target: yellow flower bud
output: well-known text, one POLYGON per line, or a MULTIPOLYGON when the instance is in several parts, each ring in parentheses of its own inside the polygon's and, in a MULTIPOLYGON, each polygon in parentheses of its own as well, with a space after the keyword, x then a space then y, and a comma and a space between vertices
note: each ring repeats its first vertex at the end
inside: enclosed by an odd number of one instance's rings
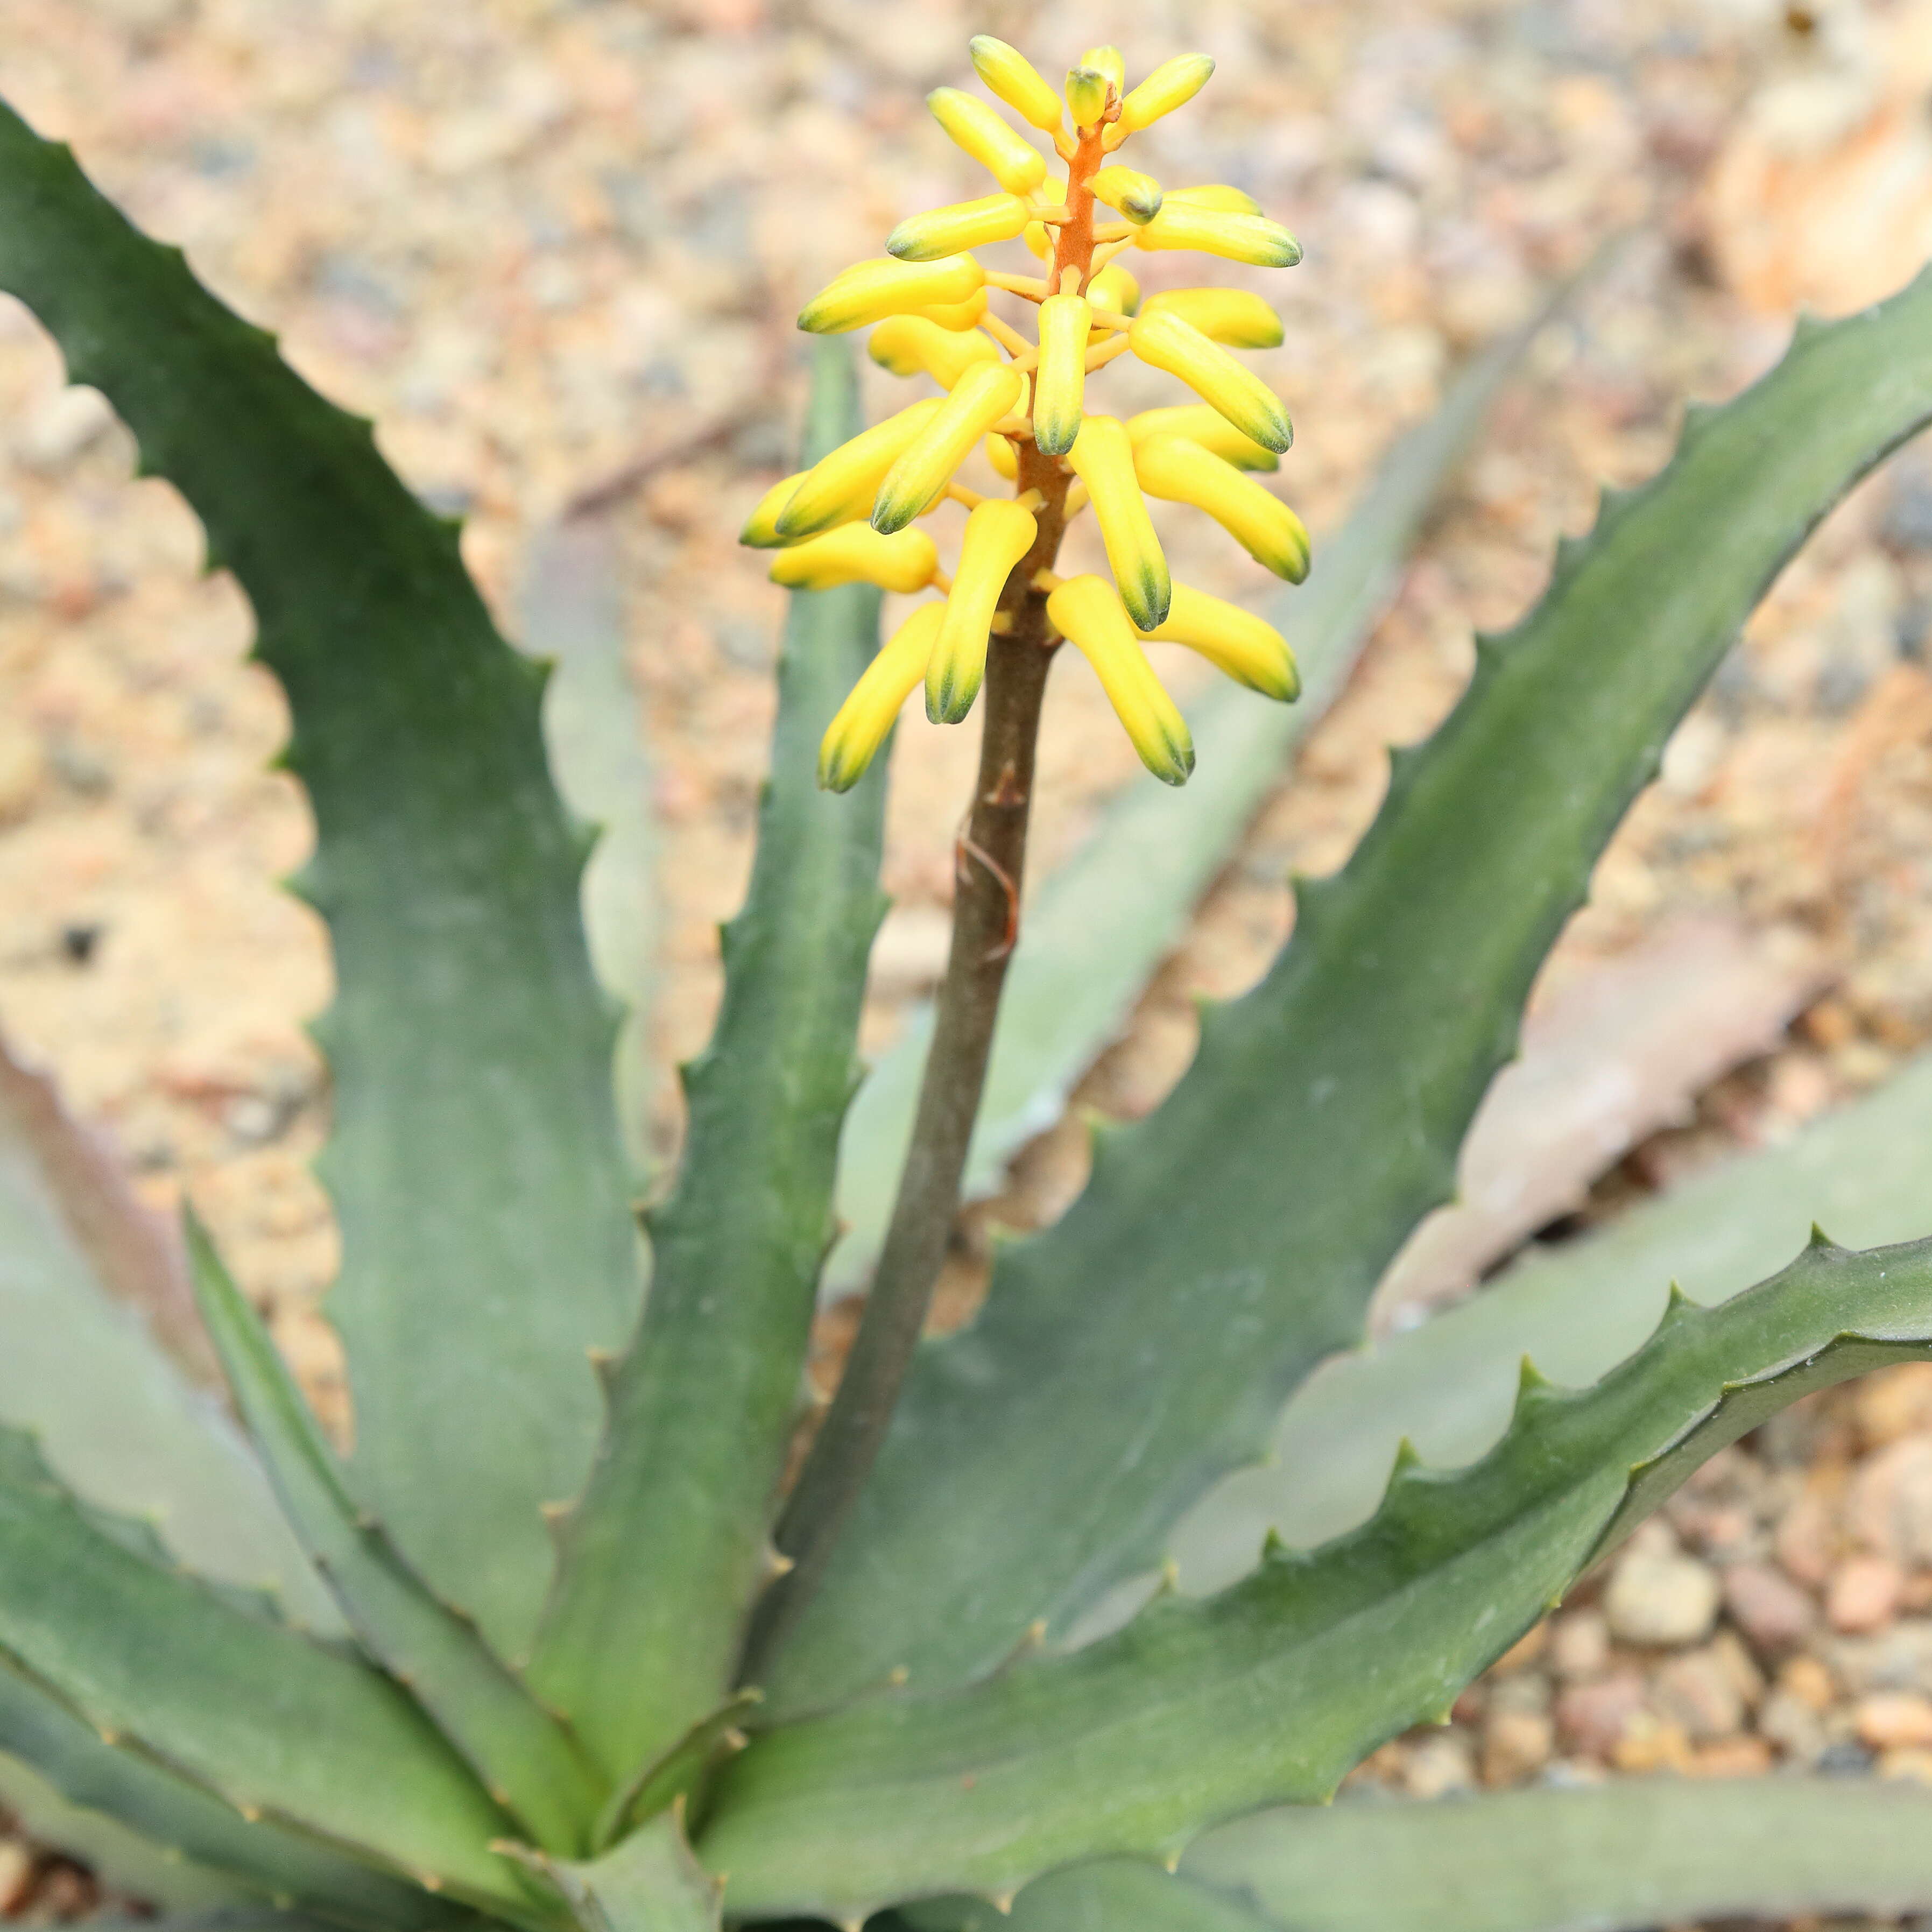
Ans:
POLYGON ((1119 599, 1103 579, 1084 574, 1059 584, 1047 600, 1048 619, 1061 634, 1075 644, 1091 664, 1127 734, 1148 769, 1166 784, 1184 784, 1195 766, 1194 749, 1186 724, 1149 664, 1119 599))
POLYGON ((1301 260, 1301 249, 1291 233, 1280 224, 1258 214, 1228 213, 1208 208, 1171 194, 1166 198, 1159 215, 1135 231, 1134 245, 1147 250, 1192 249, 1256 266, 1292 267, 1301 260))
POLYGON ((1160 407, 1141 412, 1126 421, 1130 438, 1136 447, 1150 436, 1162 434, 1180 436, 1200 445, 1239 470, 1274 471, 1280 468, 1280 456, 1245 436, 1210 405, 1197 404, 1160 407))
POLYGON ((927 306, 913 312, 948 330, 961 331, 976 327, 986 314, 987 300, 983 287, 962 302, 927 306))
POLYGON ((966 370, 920 436, 898 458, 880 482, 872 511, 872 528, 886 533, 901 530, 936 500, 976 441, 1018 404, 1025 388, 1021 374, 1006 364, 979 362, 966 370))
POLYGON ((886 590, 910 594, 928 586, 938 567, 938 553, 932 538, 922 530, 904 530, 884 536, 862 522, 838 526, 778 554, 769 573, 772 580, 790 588, 819 591, 854 582, 867 582, 886 590))
POLYGON ((1090 326, 1090 304, 1078 294, 1048 296, 1040 305, 1039 326, 1040 355, 1032 415, 1035 442, 1040 450, 1051 455, 1064 455, 1071 448, 1081 428, 1087 350, 1090 326))
POLYGON ((812 333, 841 333, 932 304, 964 302, 984 288, 984 272, 970 255, 960 254, 941 260, 914 263, 886 257, 866 260, 847 268, 812 299, 798 316, 797 326, 812 333))
POLYGON ((1005 481, 1016 482, 1018 476, 1018 458, 1014 446, 1008 437, 998 434, 989 434, 986 440, 985 451, 991 466, 1005 481))
POLYGON ((967 520, 961 556, 925 674, 927 717, 934 723, 957 723, 968 714, 983 681, 991 622, 1010 572, 1032 547, 1036 531, 1034 515, 1011 500, 988 500, 974 508, 967 520))
POLYGON ((1268 304, 1252 292, 1232 288, 1208 287, 1160 292, 1148 299, 1148 310, 1166 310, 1178 315, 1213 340, 1238 348, 1269 348, 1280 346, 1284 338, 1284 327, 1278 314, 1268 304))
POLYGON ((1176 582, 1168 617, 1156 631, 1142 634, 1150 640, 1179 644, 1198 652, 1228 676, 1271 698, 1286 702, 1298 697, 1301 683, 1292 652, 1280 632, 1254 614, 1176 582))
POLYGON ((1081 66, 1068 71, 1064 94, 1076 127, 1084 129, 1096 125, 1102 118, 1109 99, 1110 86, 1106 74, 1099 70, 1081 66))
POLYGON ((1176 375, 1249 438, 1276 453, 1286 451, 1293 441, 1288 416, 1277 397, 1240 363, 1176 314, 1157 310, 1137 316, 1128 332, 1131 350, 1142 362, 1176 375))
POLYGON ((1210 56, 1198 53, 1178 56, 1163 63, 1123 98, 1120 125, 1136 132, 1187 103, 1198 92, 1214 73, 1216 64, 1210 56))
POLYGON ((1307 575, 1310 558, 1309 535, 1298 516, 1272 494, 1200 446, 1183 438, 1156 435, 1144 440, 1135 452, 1136 472, 1146 492, 1165 500, 1186 502, 1205 511, 1239 541, 1257 562, 1291 582, 1300 583, 1307 575))
POLYGON ((795 472, 772 487, 761 498, 742 527, 739 541, 744 545, 758 548, 778 548, 784 541, 776 529, 777 518, 803 478, 805 472, 795 472))
POLYGON ((1123 424, 1112 416, 1086 416, 1066 460, 1090 495, 1102 542, 1123 602, 1139 628, 1151 630, 1166 620, 1172 596, 1168 568, 1152 524, 1135 471, 1132 448, 1123 424))
MULTIPOLYGON (((927 105, 943 128, 958 146, 987 169, 1008 194, 1025 196, 1041 186, 1047 169, 1046 157, 983 103, 958 89, 942 86, 927 96, 927 105)), ((1054 127, 1060 124, 1058 102, 1054 101, 1054 127)))
POLYGON ((1168 190, 1168 200, 1222 212, 1259 214, 1262 212, 1260 203, 1244 191, 1227 184, 1211 184, 1168 190))
POLYGON ((1164 199, 1160 184, 1144 174, 1118 164, 1100 168, 1092 178, 1091 185, 1096 197, 1135 224, 1144 224, 1159 213, 1164 199))
POLYGON ((1090 48, 1082 56, 1078 66, 1100 72, 1106 76, 1117 99, 1124 90, 1124 59, 1120 50, 1115 46, 1104 45, 1090 48))
POLYGON ((819 785, 836 793, 848 790, 863 775, 896 722, 906 699, 925 677, 926 662, 946 608, 944 602, 922 604, 909 616, 876 656, 839 708, 821 741, 818 760, 819 785))
POLYGON ((999 346, 982 331, 950 332, 919 315, 889 317, 875 327, 868 342, 870 358, 897 376, 908 376, 923 373, 950 389, 968 368, 978 362, 1000 360, 999 346))
POLYGON ((1094 308, 1108 310, 1132 317, 1142 304, 1138 284, 1130 272, 1118 262, 1108 265, 1092 278, 1085 292, 1094 308))
POLYGON ((835 448, 806 472, 776 518, 776 535, 781 543, 795 542, 848 522, 866 518, 880 481, 901 455, 920 436, 941 406, 938 398, 916 402, 835 448))
POLYGON ((900 260, 922 263, 955 255, 964 250, 1017 238, 1031 218, 1028 204, 1017 196, 1004 193, 965 202, 947 206, 907 218, 896 226, 886 240, 889 254, 900 260))
POLYGON ((975 35, 968 45, 975 70, 988 89, 1031 124, 1048 134, 1058 130, 1063 122, 1062 103, 1042 75, 1015 48, 993 36, 975 35))

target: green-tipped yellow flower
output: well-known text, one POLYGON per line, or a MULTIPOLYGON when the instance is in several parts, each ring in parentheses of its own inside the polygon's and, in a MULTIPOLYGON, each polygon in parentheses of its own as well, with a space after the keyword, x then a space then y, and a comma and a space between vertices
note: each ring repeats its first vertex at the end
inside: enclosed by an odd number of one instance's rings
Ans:
POLYGON ((1264 300, 1248 290, 1208 287, 1161 292, 1150 298, 1146 305, 1149 310, 1163 310, 1178 314, 1211 340, 1229 346, 1256 349, 1278 347, 1285 338, 1281 317, 1264 300))
POLYGON ((761 498, 741 529, 739 541, 742 544, 758 548, 779 548, 785 541, 776 529, 777 518, 803 478, 805 472, 796 472, 772 486, 761 498))
POLYGON ((1132 317, 1140 308, 1142 298, 1137 280, 1125 267, 1114 262, 1093 277, 1086 291, 1092 306, 1132 317))
POLYGON ((1102 119, 1112 90, 1108 75, 1100 69, 1082 66, 1069 70, 1064 91, 1068 110, 1076 127, 1084 129, 1095 126, 1102 119))
POLYGON ((999 362, 1001 354, 997 344, 980 330, 950 331, 921 316, 891 316, 875 328, 868 341, 868 352, 872 360, 897 376, 907 376, 924 373, 950 390, 967 368, 980 362, 999 362))
POLYGON ((1157 215, 1162 204, 1162 191, 1159 183, 1144 174, 1118 164, 1100 168, 1092 178, 1091 187, 1096 198, 1134 224, 1144 224, 1157 215))
POLYGON ((867 582, 886 590, 908 594, 929 586, 938 567, 937 548, 925 531, 907 530, 884 536, 863 523, 852 523, 833 529, 778 554, 769 572, 772 580, 790 588, 819 590, 855 582, 867 582))
POLYGON ((846 269, 812 299, 798 316, 798 327, 811 333, 842 333, 882 320, 890 315, 915 311, 932 304, 964 302, 984 287, 984 272, 971 256, 962 254, 937 260, 911 262, 888 257, 868 260, 846 269))
POLYGON ((1258 214, 1262 212, 1258 201, 1244 190, 1227 184, 1208 184, 1168 190, 1168 198, 1177 202, 1222 212, 1258 214))
POLYGON ((1036 519, 1016 501, 985 500, 974 508, 967 520, 960 560, 945 607, 944 617, 931 650, 925 674, 926 716, 934 723, 957 723, 965 717, 976 698, 984 677, 991 624, 1002 591, 1013 568, 1031 549, 1036 535, 1036 519))
POLYGON ((1300 695, 1300 680, 1292 650, 1280 632, 1253 614, 1177 582, 1168 620, 1155 631, 1144 634, 1151 640, 1178 644, 1194 650, 1228 676, 1270 698, 1289 702, 1300 695))
MULTIPOLYGON (((1046 158, 985 104, 958 89, 943 86, 927 96, 928 107, 955 142, 990 172, 1004 190, 1014 195, 1027 195, 1039 188, 1046 176, 1046 158)), ((1054 126, 1059 124, 1059 105, 1054 100, 1054 126)))
POLYGON ((1021 373, 1005 364, 976 363, 964 373, 919 438, 895 462, 879 486, 872 515, 873 529, 886 533, 901 530, 938 498, 975 443, 1019 403, 1025 387, 1021 373))
POLYGON ((1129 131, 1138 131, 1188 102, 1199 92, 1214 71, 1215 64, 1210 56, 1198 53, 1178 56, 1164 62, 1125 96, 1122 101, 1120 125, 1129 131))
POLYGON ((1292 267, 1301 260, 1300 247, 1286 228, 1258 214, 1226 213, 1170 195, 1165 199, 1159 215, 1135 231, 1135 246, 1149 250, 1190 249, 1257 266, 1292 267))
POLYGON ((1177 786, 1184 783, 1193 769, 1196 756, 1187 725, 1153 671, 1118 597, 1102 579, 1087 574, 1062 583, 1047 599, 1048 620, 1060 634, 1074 644, 1092 666, 1130 739, 1148 769, 1166 783, 1177 786))
POLYGON ((1090 493, 1110 567, 1119 590, 1119 599, 1139 628, 1151 630, 1166 620, 1172 588, 1167 562, 1152 524, 1136 472, 1132 447, 1124 425, 1113 416, 1086 416, 1066 460, 1090 493))
POLYGON ((1141 412, 1126 420, 1130 438, 1136 446, 1153 435, 1180 436, 1202 446, 1239 470, 1274 471, 1280 468, 1280 456, 1238 431, 1218 410, 1204 404, 1160 407, 1141 412))
POLYGON ((1082 55, 1078 64, 1081 68, 1097 71, 1105 76, 1116 99, 1124 92, 1125 61, 1120 49, 1108 44, 1088 48, 1082 55))
POLYGON ((929 305, 912 312, 948 331, 962 331, 976 327, 987 313, 987 300, 983 286, 962 302, 929 305))
POLYGON ((850 789, 866 772, 892 728, 908 697, 924 678, 928 658, 946 610, 944 602, 922 604, 911 614, 876 656, 844 700, 824 736, 818 754, 818 782, 821 788, 842 793, 850 789))
POLYGON ((942 406, 938 399, 927 399, 910 406, 835 448, 806 473, 775 519, 777 541, 792 544, 844 524, 866 518, 880 482, 900 456, 922 434, 942 406))
POLYGON ((1034 436, 1037 447, 1047 454, 1063 455, 1072 448, 1082 424, 1086 355, 1090 328, 1091 308, 1086 298, 1076 295, 1057 295, 1047 298, 1040 309, 1040 356, 1033 410, 1034 436))
POLYGON ((1032 218, 1029 204, 1016 195, 1004 193, 962 203, 950 205, 907 218, 896 226, 886 241, 890 255, 904 262, 924 262, 952 256, 965 250, 1017 238, 1032 218))
POLYGON ((1264 567, 1296 584, 1306 578, 1310 560, 1309 535, 1299 518, 1270 492, 1196 442, 1169 435, 1146 438, 1135 452, 1136 471, 1142 488, 1156 497, 1193 504, 1219 521, 1264 567))
POLYGON ((1288 449, 1292 440, 1292 424, 1279 398, 1240 364, 1177 314, 1157 310, 1136 317, 1128 334, 1132 352, 1143 362, 1174 374, 1253 441, 1279 453, 1288 449))
POLYGON ((1035 127, 1050 134, 1061 128, 1064 116, 1060 100, 1042 76, 1015 48, 993 36, 974 36, 968 47, 975 70, 988 89, 1035 127))

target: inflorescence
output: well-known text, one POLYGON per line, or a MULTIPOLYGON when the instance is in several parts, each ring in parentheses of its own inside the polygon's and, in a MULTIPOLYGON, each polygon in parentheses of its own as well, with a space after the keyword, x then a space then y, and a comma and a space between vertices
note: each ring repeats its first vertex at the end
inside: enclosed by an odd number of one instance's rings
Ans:
POLYGON ((970 43, 974 65, 989 90, 1049 139, 1066 173, 1049 182, 1046 156, 986 104, 953 88, 935 89, 928 104, 949 135, 995 177, 1000 193, 908 218, 888 238, 888 256, 851 266, 806 304, 798 325, 818 334, 871 327, 870 355, 896 375, 928 374, 947 392, 904 409, 770 490, 745 526, 744 542, 778 550, 773 580, 810 590, 860 580, 908 594, 936 586, 944 599, 919 606, 880 652, 826 731, 819 759, 821 783, 842 791, 866 770, 911 691, 923 682, 928 718, 955 723, 968 715, 985 676, 990 636, 1010 634, 1027 598, 1044 598, 1043 645, 1069 639, 1087 656, 1145 765, 1167 783, 1184 783, 1195 763, 1189 730, 1142 649, 1148 639, 1189 646, 1230 676, 1274 699, 1292 700, 1300 682, 1286 640, 1258 616, 1172 580, 1145 500, 1185 501, 1208 512, 1267 568, 1298 584, 1310 566, 1309 537, 1295 514, 1246 472, 1275 469, 1293 434, 1280 400, 1227 350, 1279 345, 1283 326, 1270 305, 1246 291, 1204 287, 1141 296, 1119 256, 1128 250, 1192 249, 1257 266, 1292 266, 1301 254, 1292 236, 1238 190, 1218 185, 1172 190, 1111 159, 1129 136, 1193 98, 1214 70, 1203 54, 1168 60, 1130 92, 1117 50, 1092 48, 1068 75, 1063 98, 1015 49, 982 35, 970 43), (1125 352, 1180 378, 1202 400, 1119 418, 1086 410, 1086 377, 1125 352), (1066 522, 1091 506, 1113 577, 1058 578, 1051 569, 1066 522), (949 578, 918 520, 950 499, 968 509, 958 562, 949 578), (986 270, 969 250, 1020 238, 1048 266, 1040 277, 986 270), (1017 486, 1011 499, 986 498, 953 478, 982 441, 994 470, 1017 486), (994 292, 1038 306, 1035 341, 991 310, 994 292))

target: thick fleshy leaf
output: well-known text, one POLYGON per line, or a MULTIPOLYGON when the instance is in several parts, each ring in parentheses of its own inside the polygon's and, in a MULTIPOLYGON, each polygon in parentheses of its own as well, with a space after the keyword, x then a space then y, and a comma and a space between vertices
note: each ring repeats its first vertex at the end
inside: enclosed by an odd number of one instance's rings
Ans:
POLYGON ((1512 1429, 1484 1460, 1460 1471, 1432 1471, 1401 1459, 1378 1514, 1357 1532, 1308 1553, 1270 1550, 1252 1576, 1213 1598, 1162 1598, 1118 1633, 1074 1653, 1020 1660, 979 1685, 933 1695, 886 1694, 764 1734, 723 1774, 699 1851, 709 1865, 729 1874, 728 1906, 736 1915, 798 1911, 841 1918, 922 1892, 1005 1894, 1054 1867, 1107 1852, 1171 1857, 1204 1827, 1266 1804, 1324 1802, 1352 1766, 1385 1739, 1424 1720, 1444 1720, 1458 1693, 1561 1598, 1576 1577, 1701 1461, 1799 1396, 1874 1367, 1932 1356, 1932 1240, 1855 1254, 1819 1239, 1779 1275, 1713 1310, 1676 1300, 1646 1346, 1593 1388, 1561 1392, 1525 1365, 1512 1429))
POLYGON ((699 1866, 685 1840, 681 1808, 660 1814, 596 1860, 579 1862, 542 1859, 541 1868, 568 1901, 578 1932, 719 1932, 722 1885, 699 1866))
MULTIPOLYGON (((724 1000, 710 1046, 684 1072, 689 1122, 676 1191, 648 1216, 653 1272, 642 1324, 631 1350, 608 1375, 611 1415, 589 1492, 562 1530, 564 1563, 530 1672, 539 1692, 571 1715, 611 1776, 626 1779, 670 1747, 728 1696, 746 1612, 769 1573, 771 1504, 796 1417, 818 1269, 832 1234, 831 1195, 840 1121, 856 1082, 856 1037, 868 953, 885 903, 878 884, 886 770, 883 758, 846 794, 822 792, 815 778, 820 737, 877 647, 880 592, 856 586, 794 595, 779 668, 779 706, 752 877, 744 908, 724 932, 724 1000)), ((844 344, 820 345, 803 460, 808 464, 856 430, 856 383, 844 344)))
POLYGON ((286 690, 294 722, 287 758, 314 806, 319 847, 300 886, 330 926, 338 994, 316 1030, 331 1064, 335 1132, 321 1167, 342 1226, 344 1272, 329 1304, 344 1336, 356 1420, 356 1481, 434 1586, 514 1653, 532 1630, 553 1562, 539 1507, 580 1488, 594 1450, 599 1405, 586 1351, 616 1344, 635 1316, 640 1273, 610 1088, 614 1024, 586 957, 578 900, 584 844, 552 790, 539 732, 542 674, 502 643, 462 566, 456 531, 418 504, 378 454, 370 427, 325 403, 278 358, 272 338, 233 316, 196 283, 180 253, 142 238, 84 178, 70 154, 0 109, 0 285, 24 299, 61 344, 70 377, 102 389, 138 439, 145 467, 174 482, 206 526, 210 561, 232 568, 255 609, 258 653, 286 690))
MULTIPOLYGON (((1275 1920, 1264 1918, 1244 1900, 1140 1860, 1101 1859, 1070 1866, 1030 1883, 1009 1902, 963 1897, 907 1905, 887 1917, 917 1932, 1284 1932, 1275 1920)), ((1305 1932, 1298 1920, 1294 1932, 1305 1932)))
POLYGON ((1592 535, 1564 543, 1544 600, 1511 633, 1479 640, 1476 673, 1462 700, 1425 746, 1396 754, 1384 807, 1342 872, 1300 886, 1292 941, 1252 993, 1203 1013, 1200 1050, 1170 1098, 1144 1123, 1101 1136, 1088 1187, 1055 1227, 1000 1254, 983 1312, 968 1330, 925 1348, 906 1382, 892 1431, 830 1575, 766 1683, 774 1716, 826 1707, 904 1667, 916 1687, 956 1682, 993 1666, 1037 1618, 1062 1628, 1124 1576, 1158 1565, 1174 1521, 1216 1478, 1259 1455, 1285 1396, 1322 1357, 1360 1340, 1367 1298, 1401 1242, 1454 1188, 1456 1148, 1492 1076, 1511 1053, 1526 992, 1618 820, 1764 587, 1816 521, 1875 461, 1932 417, 1932 275, 1886 302, 1836 323, 1804 325, 1783 362, 1732 404, 1693 412, 1672 463, 1641 490, 1608 496, 1592 535))

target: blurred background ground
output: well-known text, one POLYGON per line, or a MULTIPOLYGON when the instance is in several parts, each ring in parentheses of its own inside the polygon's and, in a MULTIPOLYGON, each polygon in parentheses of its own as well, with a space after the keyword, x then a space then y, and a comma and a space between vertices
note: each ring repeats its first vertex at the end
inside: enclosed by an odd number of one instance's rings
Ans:
MULTIPOLYGON (((779 598, 734 531, 789 458, 801 394, 797 303, 909 210, 981 190, 920 104, 932 86, 962 82, 970 34, 1000 33, 1052 70, 1097 40, 1122 45, 1132 71, 1198 46, 1220 63, 1203 99, 1147 137, 1137 163, 1167 181, 1236 182, 1303 239, 1300 268, 1246 275, 1283 310, 1286 345, 1258 360, 1298 424, 1280 482, 1320 536, 1396 430, 1429 410, 1454 367, 1614 233, 1628 237, 1570 315, 1544 330, 1354 679, 1086 1097, 1122 1113, 1150 1106, 1190 1050, 1192 995, 1247 984, 1288 926, 1288 874, 1338 863, 1381 795, 1384 747, 1424 734, 1468 676, 1472 626, 1506 626, 1540 586, 1556 536, 1588 526, 1598 484, 1638 482, 1669 454, 1686 397, 1732 394, 1779 352, 1799 304, 1840 314, 1889 292, 1932 253, 1932 0, 1267 0, 1264 4, 839 0, 478 0, 460 8, 383 0, 0 0, 0 90, 248 316, 325 392, 376 419, 381 446, 421 494, 466 518, 465 554, 508 625, 536 533, 580 494, 610 482, 667 904, 653 1040, 663 1065, 701 1044, 718 988, 715 927, 741 895, 768 724, 779 598)), ((199 576, 199 530, 167 485, 133 480, 130 444, 97 397, 63 388, 57 356, 23 311, 0 298, 0 1028, 115 1137, 158 1204, 193 1193, 320 1400, 342 1408, 332 1339, 314 1305, 334 1265, 328 1209, 306 1167, 326 1127, 326 1081, 302 1025, 329 997, 327 946, 311 916, 274 886, 307 850, 304 802, 269 764, 286 723, 232 584, 199 576)), ((1932 1034, 1932 456, 1908 454, 1834 515, 1785 578, 1675 741, 1550 969, 1552 989, 1696 913, 1809 963, 1796 1023, 1606 1176, 1586 1214, 1601 1214, 1726 1147, 1766 1141, 1879 1081, 1932 1034)), ((1827 1768, 1932 1778, 1932 1373, 1906 1371, 1802 1410, 1711 1468, 1611 1572, 1462 1700, 1450 1730, 1388 1747, 1357 1777, 1420 1796, 1548 1778, 1827 1768)), ((976 730, 936 730, 914 715, 900 731, 868 1048, 883 1046, 941 964, 952 844, 976 730)), ((1078 659, 1055 670, 1036 847, 1044 872, 1138 768, 1078 659)), ((0 1910, 57 1918, 88 1903, 80 1874, 0 1842, 0 1910)), ((1258 595, 1256 572, 1202 519, 1170 518, 1176 574, 1226 596, 1258 595)), ((1120 408, 1174 398, 1124 364, 1102 378, 1120 408)), ((653 1132, 668 1152, 677 1120, 662 1088, 653 1132)), ((1149 284, 1192 279, 1170 256, 1149 284)), ((875 412, 895 386, 868 371, 875 412)))

